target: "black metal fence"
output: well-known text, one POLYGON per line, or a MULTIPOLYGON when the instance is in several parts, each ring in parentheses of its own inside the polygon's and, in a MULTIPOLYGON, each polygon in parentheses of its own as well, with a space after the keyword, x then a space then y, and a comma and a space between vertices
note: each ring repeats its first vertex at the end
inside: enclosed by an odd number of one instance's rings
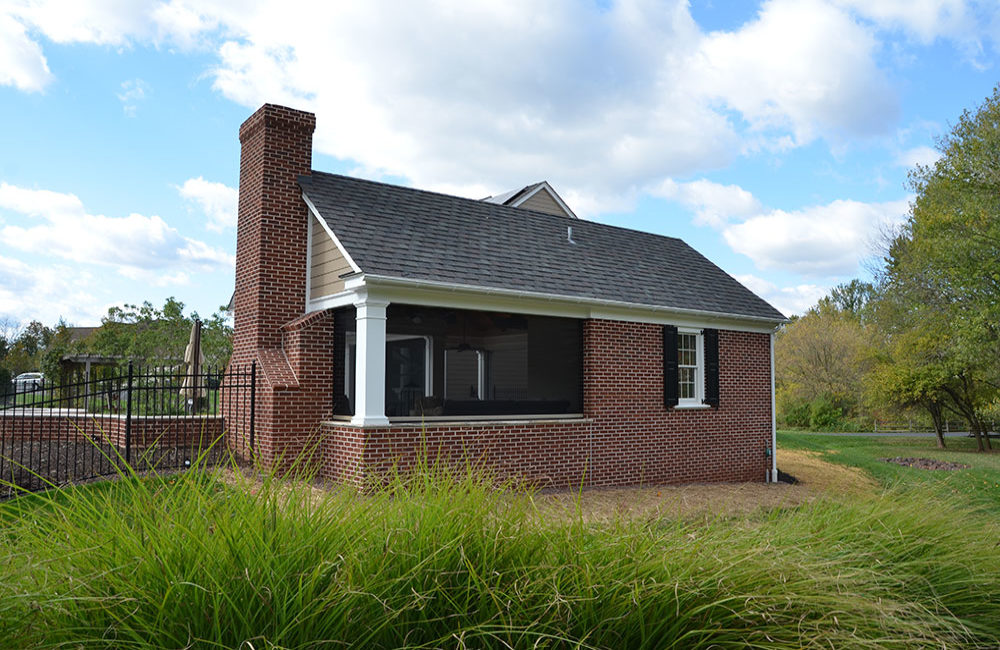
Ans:
POLYGON ((143 367, 132 364, 104 372, 101 377, 35 387, 9 385, 0 394, 0 500, 26 490, 37 490, 114 475, 129 468, 139 471, 184 469, 199 460, 209 464, 231 459, 244 463, 250 460, 254 446, 254 414, 256 403, 256 365, 241 367, 231 365, 227 370, 205 368, 193 375, 184 367, 143 367))

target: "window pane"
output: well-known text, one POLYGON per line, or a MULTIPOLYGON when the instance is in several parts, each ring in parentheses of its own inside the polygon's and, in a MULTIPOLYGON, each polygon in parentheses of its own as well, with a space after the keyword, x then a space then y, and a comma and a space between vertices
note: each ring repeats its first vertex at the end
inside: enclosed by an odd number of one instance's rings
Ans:
POLYGON ((475 350, 468 350, 445 350, 445 376, 444 395, 445 399, 479 399, 479 355, 475 350))
POLYGON ((678 361, 680 366, 697 366, 697 339, 695 335, 689 334, 679 334, 678 339, 678 361))
POLYGON ((387 340, 386 351, 386 412, 393 414, 409 414, 414 408, 416 401, 426 395, 426 356, 427 340, 422 337, 387 340))
POLYGON ((346 307, 334 311, 334 360, 333 414, 338 415, 354 415, 355 364, 355 352, 354 341, 356 329, 356 309, 352 307, 346 307))
POLYGON ((679 350, 679 366, 696 366, 696 353, 691 350, 679 350))
POLYGON ((696 362, 697 362, 696 352, 693 350, 678 350, 681 357, 678 370, 679 388, 679 399, 692 399, 696 398, 696 393, 695 388, 697 372, 696 362))

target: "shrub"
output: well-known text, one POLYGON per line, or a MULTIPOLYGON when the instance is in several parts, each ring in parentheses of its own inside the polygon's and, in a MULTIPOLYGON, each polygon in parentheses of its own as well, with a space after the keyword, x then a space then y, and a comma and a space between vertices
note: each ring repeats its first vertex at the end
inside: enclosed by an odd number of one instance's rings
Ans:
POLYGON ((854 503, 833 500, 731 520, 630 522, 604 525, 539 520, 530 496, 497 491, 488 479, 424 468, 364 495, 347 490, 317 491, 307 483, 243 478, 228 482, 203 471, 119 482, 110 489, 75 489, 22 499, 0 506, 0 637, 10 647, 225 647, 229 648, 400 647, 689 648, 728 647, 950 647, 995 645, 1000 637, 1000 576, 980 540, 998 538, 997 524, 944 501, 928 509, 926 497, 897 493, 854 503))
POLYGON ((824 396, 812 401, 809 405, 809 410, 810 414, 809 423, 810 428, 814 430, 830 430, 841 427, 844 417, 844 413, 843 409, 828 397, 824 396))
POLYGON ((789 426, 799 428, 809 428, 811 419, 811 406, 809 402, 804 401, 800 401, 786 407, 784 415, 784 421, 789 426))

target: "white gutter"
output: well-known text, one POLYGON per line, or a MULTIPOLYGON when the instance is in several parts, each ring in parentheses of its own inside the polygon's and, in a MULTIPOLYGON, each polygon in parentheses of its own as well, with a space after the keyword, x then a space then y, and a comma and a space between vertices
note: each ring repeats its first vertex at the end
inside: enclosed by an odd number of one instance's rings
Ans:
POLYGON ((730 319, 771 325, 775 327, 788 320, 737 314, 650 305, 638 303, 519 290, 453 283, 431 280, 422 280, 365 274, 361 274, 348 278, 345 282, 345 288, 354 288, 362 285, 375 286, 398 286, 406 288, 430 288, 454 291, 468 291, 488 295, 496 295, 514 298, 530 298, 555 302, 594 305, 611 308, 634 309, 714 320, 730 319))
POLYGON ((770 368, 771 380, 770 384, 771 396, 771 409, 772 415, 771 430, 771 453, 772 465, 770 473, 770 482, 774 483, 778 483, 778 473, 776 461, 776 409, 775 386, 774 343, 775 335, 772 331, 770 335, 770 368))

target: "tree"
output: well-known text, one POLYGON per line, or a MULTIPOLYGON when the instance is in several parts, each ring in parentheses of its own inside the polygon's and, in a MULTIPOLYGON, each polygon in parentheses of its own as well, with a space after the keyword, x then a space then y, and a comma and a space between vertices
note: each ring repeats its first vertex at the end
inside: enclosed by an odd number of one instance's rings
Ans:
MULTIPOLYGON (((147 301, 140 305, 127 304, 110 308, 101 325, 94 333, 87 346, 95 353, 151 364, 174 365, 182 362, 194 321, 201 319, 196 311, 185 317, 183 303, 170 296, 161 308, 157 308, 147 301)), ((232 347, 232 331, 226 309, 221 307, 219 312, 204 320, 202 326, 202 351, 208 365, 222 367, 228 362, 232 347)))
POLYGON ((853 279, 848 283, 840 284, 832 289, 830 296, 821 300, 827 301, 840 311, 848 314, 860 320, 864 320, 867 306, 875 295, 874 286, 870 283, 857 279, 853 279))
POLYGON ((945 412, 948 407, 948 386, 955 381, 955 369, 947 358, 947 343, 940 322, 925 320, 898 328, 900 315, 892 313, 894 294, 873 302, 876 307, 873 311, 880 326, 873 329, 873 338, 869 338, 869 370, 864 379, 866 393, 874 403, 905 408, 917 407, 927 411, 932 420, 939 448, 945 448, 944 431, 945 412))
MULTIPOLYGON (((821 302, 801 317, 786 326, 776 337, 775 355, 776 388, 780 404, 785 414, 806 404, 814 404, 813 409, 830 406, 842 416, 853 414, 858 406, 865 345, 864 327, 859 320, 827 300, 821 302)), ((831 416, 826 416, 824 422, 813 422, 814 425, 833 424, 831 416)))
POLYGON ((43 354, 53 335, 53 330, 37 321, 31 321, 28 325, 22 328, 12 327, 4 327, 7 331, 5 338, 3 360, 3 366, 12 377, 24 372, 36 371, 41 368, 43 354), (6 339, 7 335, 13 338, 6 339))
POLYGON ((1000 224, 1000 86, 974 111, 965 110, 952 130, 937 143, 942 157, 932 165, 919 166, 911 173, 910 183, 915 195, 909 220, 888 251, 880 292, 896 303, 894 329, 918 327, 921 322, 935 322, 939 330, 936 345, 940 364, 950 370, 950 380, 941 386, 951 407, 962 414, 984 449, 982 411, 997 400, 1000 384, 1000 224))

